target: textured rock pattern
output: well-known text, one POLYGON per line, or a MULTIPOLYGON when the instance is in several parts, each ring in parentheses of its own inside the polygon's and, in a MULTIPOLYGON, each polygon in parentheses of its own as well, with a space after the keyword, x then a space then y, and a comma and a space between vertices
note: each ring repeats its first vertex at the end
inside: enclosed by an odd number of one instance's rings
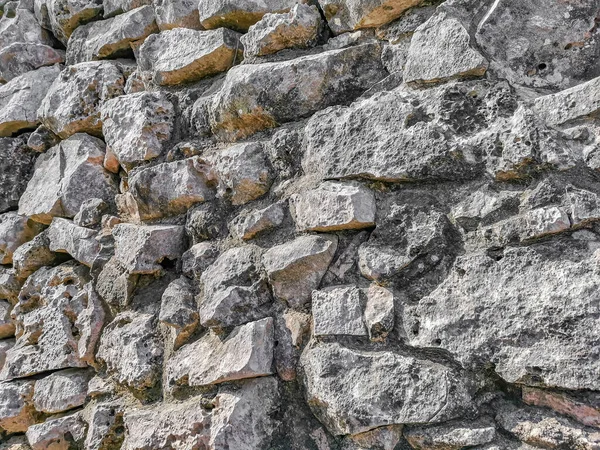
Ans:
POLYGON ((0 450, 598 450, 600 446, 600 8, 598 0, 310 0, 0 0, 0 450))

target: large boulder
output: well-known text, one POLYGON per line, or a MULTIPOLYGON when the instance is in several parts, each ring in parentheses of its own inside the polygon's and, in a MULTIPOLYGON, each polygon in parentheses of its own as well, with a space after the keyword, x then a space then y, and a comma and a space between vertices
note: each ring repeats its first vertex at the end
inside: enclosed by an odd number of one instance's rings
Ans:
POLYGON ((106 61, 86 62, 70 66, 64 69, 49 88, 45 88, 46 95, 42 102, 38 111, 38 117, 44 126, 63 139, 79 132, 84 132, 98 136, 102 136, 102 123, 100 117, 100 109, 103 103, 112 98, 122 95, 125 84, 125 78, 119 65, 115 63, 106 61))
POLYGON ((40 43, 17 42, 0 49, 0 82, 7 82, 27 72, 46 66, 64 63, 65 59, 65 52, 61 50, 55 49, 47 45, 40 43))
POLYGON ((102 168, 105 155, 105 145, 101 140, 85 134, 80 133, 72 136, 39 157, 35 165, 34 173, 19 201, 19 213, 42 223, 49 224, 53 217, 61 217, 72 218, 78 213, 82 204, 89 198, 99 198, 111 203, 117 191, 117 185, 114 175, 102 168))
POLYGON ((17 206, 20 197, 24 192, 33 171, 34 162, 37 155, 27 147, 27 136, 20 136, 15 138, 0 138, 0 161, 4 161, 0 166, 0 213, 4 212, 17 206))
POLYGON ((247 31, 249 27, 259 21, 266 13, 281 12, 286 12, 294 6, 295 1, 287 0, 268 0, 261 2, 244 2, 240 0, 219 0, 208 2, 200 2, 198 6, 199 14, 199 19, 202 26, 206 29, 228 28, 242 32, 247 31))
POLYGON ((300 119, 328 106, 350 102, 387 75, 380 58, 380 47, 376 44, 366 44, 338 50, 333 50, 314 55, 305 56, 287 61, 237 66, 229 71, 221 89, 214 97, 210 107, 212 131, 230 139, 239 139, 265 129, 272 128, 281 123, 300 119))
POLYGON ((0 137, 10 136, 16 133, 29 129, 35 128, 39 123, 37 112, 45 96, 52 84, 59 75, 61 69, 59 65, 48 67, 43 67, 36 70, 25 73, 0 86, 0 137))
POLYGON ((90 21, 100 18, 103 11, 102 4, 102 0, 34 0, 34 9, 36 17, 41 25, 52 30, 53 34, 66 46, 71 35, 76 28, 90 21))

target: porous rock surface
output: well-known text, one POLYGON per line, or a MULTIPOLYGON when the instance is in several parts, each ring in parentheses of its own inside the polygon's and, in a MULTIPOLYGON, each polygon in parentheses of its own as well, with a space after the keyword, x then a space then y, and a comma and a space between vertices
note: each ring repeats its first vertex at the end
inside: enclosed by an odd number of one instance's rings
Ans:
POLYGON ((597 450, 600 445, 600 7, 599 1, 479 0, 0 0, 0 450, 597 450))

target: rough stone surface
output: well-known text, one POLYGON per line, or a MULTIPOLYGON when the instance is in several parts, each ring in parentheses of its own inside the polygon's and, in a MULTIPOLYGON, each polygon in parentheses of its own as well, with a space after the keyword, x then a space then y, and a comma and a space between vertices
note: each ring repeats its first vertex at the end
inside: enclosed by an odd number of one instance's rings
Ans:
POLYGON ((14 212, 0 213, 0 264, 11 264, 13 261, 13 256, 14 252, 18 247, 34 238, 39 233, 42 231, 40 224, 32 221, 25 216, 21 216, 14 212))
POLYGON ((352 286, 347 287, 333 287, 325 290, 313 291, 312 296, 313 326, 313 335, 318 336, 339 335, 364 336, 368 333, 363 318, 363 301, 360 290, 352 286))
POLYGON ((78 407, 85 403, 87 392, 87 384, 90 379, 93 372, 79 369, 67 369, 52 373, 48 376, 37 381, 33 398, 33 403, 36 410, 45 413, 57 413, 78 407))
POLYGON ((393 293, 389 290, 373 283, 369 288, 365 289, 366 303, 364 310, 364 321, 368 331, 369 335, 372 340, 379 340, 386 337, 392 330, 394 326, 395 314, 394 297, 393 293))
POLYGON ((4 212, 17 206, 20 197, 23 193, 33 171, 33 167, 35 160, 35 154, 27 146, 27 140, 21 136, 16 138, 0 138, 0 158, 4 161, 11 161, 10 165, 4 165, 0 166, 0 212, 4 212))
POLYGON ((68 449, 69 446, 82 445, 86 436, 87 426, 80 412, 58 418, 51 418, 40 424, 33 425, 27 430, 26 435, 29 444, 32 450, 61 449, 68 449))
POLYGON ((196 329, 199 322, 199 318, 192 285, 185 277, 181 277, 169 284, 162 296, 159 318, 160 322, 175 329, 175 348, 180 347, 196 329))
POLYGON ((281 225, 285 217, 285 210, 281 204, 274 204, 264 209, 256 210, 241 214, 231 221, 230 230, 232 234, 244 240, 249 240, 255 237, 260 233, 264 233, 281 225))
POLYGON ((16 42, 0 49, 0 82, 7 82, 27 72, 46 66, 51 66, 55 64, 62 64, 65 60, 65 55, 64 51, 55 49, 47 45, 40 43, 16 42))
POLYGON ((445 450, 459 450, 466 447, 470 447, 481 446, 494 440, 496 433, 495 425, 489 420, 488 421, 457 423, 450 423, 446 425, 436 425, 428 427, 412 427, 404 431, 404 435, 406 439, 414 449, 445 450))
POLYGON ((36 17, 41 25, 52 30, 53 34, 66 46, 69 38, 77 27, 102 15, 102 0, 34 0, 34 8, 36 17))
POLYGON ((283 12, 287 11, 294 6, 294 2, 287 0, 269 0, 262 2, 252 2, 248 3, 237 0, 219 0, 214 2, 201 2, 198 7, 199 11, 199 18, 202 26, 207 29, 215 29, 223 27, 245 32, 252 25, 259 21, 266 13, 283 12))
POLYGON ((146 5, 152 5, 152 0, 103 0, 102 4, 104 10, 103 17, 107 18, 123 14, 134 9, 139 8, 146 5))
POLYGON ((70 220, 59 218, 54 218, 47 231, 47 235, 49 240, 49 248, 51 252, 67 253, 80 263, 91 268, 99 256, 101 249, 101 245, 94 230, 76 225, 70 220))
POLYGON ((34 391, 35 380, 20 380, 11 382, 0 382, 0 427, 10 433, 21 432, 25 432, 29 427, 38 421, 38 416, 32 404, 32 398, 34 391))
POLYGON ((200 30, 203 29, 200 23, 199 18, 198 3, 191 0, 153 0, 156 21, 160 30, 165 30, 177 28, 187 28, 200 30))

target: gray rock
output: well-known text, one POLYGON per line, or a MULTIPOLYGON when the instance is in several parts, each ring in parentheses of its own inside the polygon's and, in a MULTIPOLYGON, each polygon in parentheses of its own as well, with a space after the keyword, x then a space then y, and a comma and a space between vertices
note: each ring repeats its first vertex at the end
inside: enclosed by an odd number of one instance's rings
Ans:
POLYGON ((54 218, 47 231, 47 235, 49 240, 49 248, 51 252, 67 253, 80 263, 91 268, 99 256, 101 248, 100 242, 97 238, 97 232, 88 228, 83 227, 76 225, 70 220, 59 218, 54 218))
POLYGON ((25 216, 19 215, 15 212, 0 213, 0 264, 12 264, 13 260, 13 253, 18 247, 34 238, 38 234, 42 231, 43 227, 39 224, 29 219, 25 216))
POLYGON ((199 278, 206 269, 215 261, 219 254, 219 253, 214 243, 210 242, 201 242, 194 245, 183 254, 181 259, 182 261, 182 273, 189 278, 199 278))
POLYGON ((166 259, 173 260, 180 258, 185 249, 185 235, 183 226, 158 225, 144 226, 123 223, 116 225, 113 229, 113 235, 115 239, 115 258, 132 274, 153 274, 161 271, 160 262, 166 259))
POLYGON ((139 64, 141 69, 152 73, 152 80, 159 85, 174 85, 191 82, 226 71, 237 62, 241 62, 243 49, 239 41, 239 33, 223 28, 216 30, 200 31, 187 28, 175 28, 150 37, 144 42, 139 51, 139 64))
POLYGON ((174 112, 173 105, 164 92, 141 92, 133 94, 124 95, 106 102, 102 108, 102 128, 107 145, 123 168, 127 171, 143 162, 162 155, 164 143, 170 139, 173 130, 174 112))
POLYGON ((102 13, 102 0, 35 0, 34 5, 36 18, 43 27, 51 29, 54 35, 66 46, 69 38, 75 29, 85 23, 101 17, 102 13))
POLYGON ((200 23, 199 19, 198 2, 191 0, 153 0, 156 21, 160 30, 165 30, 177 28, 187 28, 199 30, 203 29, 200 23))
POLYGON ((137 314, 130 311, 118 314, 113 321, 107 325, 102 335, 96 356, 98 360, 104 363, 108 374, 112 376, 117 382, 138 391, 151 388, 160 380, 160 370, 162 362, 163 349, 156 332, 156 319, 150 314, 137 314))
POLYGON ((280 14, 265 14, 261 20, 249 28, 248 33, 244 34, 240 39, 243 45, 245 57, 260 56, 272 54, 287 48, 307 48, 315 45, 321 30, 321 17, 316 6, 304 4, 296 4, 288 13, 280 14))
POLYGON ((83 203, 90 198, 98 198, 110 203, 117 192, 117 186, 114 176, 104 169, 102 165, 105 155, 105 146, 101 140, 82 133, 78 133, 63 141, 39 157, 35 165, 35 171, 19 201, 19 214, 26 215, 34 220, 48 225, 54 217, 61 217, 72 218, 78 213, 83 203))
POLYGON ((162 296, 159 318, 160 322, 174 329, 175 333, 175 349, 179 348, 197 328, 199 323, 199 316, 192 285, 185 277, 181 277, 170 283, 162 296))
POLYGON ((292 381, 296 379, 298 361, 302 347, 308 340, 310 335, 311 321, 311 315, 306 313, 289 309, 275 316, 275 333, 274 337, 277 343, 274 349, 275 368, 279 377, 285 381, 292 381))
POLYGON ((10 382, 0 382, 0 427, 10 433, 20 433, 25 432, 28 428, 40 420, 39 416, 33 407, 32 398, 34 392, 35 380, 18 380, 10 382))
POLYGON ((299 231, 335 231, 347 229, 358 229, 371 227, 375 225, 376 202, 373 192, 367 188, 357 184, 334 182, 325 182, 316 189, 293 195, 290 199, 291 211, 299 231))
POLYGON ((120 68, 116 63, 104 61, 81 63, 67 67, 60 74, 49 89, 44 89, 47 93, 38 110, 38 116, 43 125, 57 135, 64 139, 78 132, 83 132, 98 136, 102 136, 102 122, 100 116, 100 109, 105 102, 124 93, 125 78, 120 68))
POLYGON ((10 161, 10 164, 0 164, 0 213, 4 212, 18 205, 18 200, 25 190, 28 181, 32 173, 36 154, 26 147, 27 141, 26 136, 21 136, 14 138, 0 138, 0 160, 5 161, 10 161))
POLYGON ((65 411, 84 405, 88 388, 88 383, 94 372, 78 369, 67 369, 51 373, 48 377, 37 380, 33 398, 33 402, 36 410, 42 412, 51 414, 65 411))
POLYGON ((29 427, 26 433, 27 440, 32 450, 61 449, 67 449, 71 446, 82 445, 86 435, 87 429, 87 425, 81 413, 79 412, 72 414, 56 418, 51 418, 42 423, 33 425, 29 427))
MULTIPOLYGON (((12 305, 8 301, 4 300, 0 300, 0 339, 5 339, 14 336, 15 330, 15 325, 11 319, 11 315, 12 305)), ((1 365, 3 364, 3 360, 1 365)))
POLYGON ((22 435, 13 435, 5 440, 0 446, 0 450, 30 450, 31 448, 27 442, 26 436, 22 435))
POLYGON ((13 347, 15 343, 15 339, 4 339, 0 340, 0 371, 4 363, 6 358, 6 354, 9 349, 13 347))
POLYGON ((89 23, 76 29, 69 39, 66 56, 67 64, 71 65, 83 62, 104 59, 111 59, 128 56, 133 53, 130 44, 143 42, 150 35, 159 31, 156 23, 152 6, 147 5, 137 8, 115 17, 89 23))
POLYGON ((124 412, 123 401, 119 399, 107 402, 90 402, 86 408, 85 412, 87 416, 88 430, 84 445, 85 450, 103 450, 112 446, 120 448, 124 439, 123 418, 124 412))
POLYGON ((40 43, 16 42, 0 49, 0 82, 7 82, 29 71, 35 70, 42 67, 65 63, 65 52, 40 43))
POLYGON ((274 229, 282 224, 285 216, 285 208, 279 203, 275 203, 263 209, 244 212, 234 218, 230 224, 229 228, 231 233, 235 236, 246 241, 252 239, 261 233, 274 229))
POLYGON ((276 298, 286 301, 292 307, 300 307, 310 300, 311 292, 318 287, 334 256, 337 246, 337 236, 303 236, 287 243, 273 247, 263 254, 263 263, 276 298))
POLYGON ((227 231, 226 224, 226 216, 227 212, 221 203, 213 202, 206 202, 193 207, 188 211, 186 219, 186 231, 193 243, 198 243, 202 241, 210 240, 225 236, 227 231))
POLYGON ((271 297, 266 280, 260 269, 260 249, 254 246, 248 246, 229 249, 220 255, 212 265, 204 270, 200 278, 203 291, 198 300, 198 304, 201 324, 206 327, 222 327, 235 326, 262 318, 267 314, 263 305, 270 302, 271 297))
POLYGON ((312 296, 313 330, 313 336, 343 335, 358 336, 367 336, 367 331, 363 318, 363 301, 360 289, 353 286, 347 286, 345 287, 331 287, 323 290, 313 291, 312 296))
POLYGON ((51 251, 49 247, 50 243, 47 232, 42 232, 29 241, 17 248, 13 254, 13 266, 18 277, 23 280, 39 269, 44 266, 52 266, 57 265, 65 260, 69 256, 59 254, 51 251))
POLYGON ((389 41, 392 44, 396 44, 402 40, 412 35, 416 29, 424 23, 436 12, 436 6, 419 6, 406 11, 396 20, 380 27, 375 30, 376 35, 378 39, 389 41))
POLYGON ((480 224, 485 225, 495 221, 507 214, 511 212, 515 212, 519 202, 518 196, 518 192, 505 191, 497 192, 485 189, 474 193, 453 207, 449 215, 452 222, 457 224, 466 231, 471 231, 477 228, 480 224))
POLYGON ((468 30, 455 18, 441 13, 433 15, 426 23, 417 28, 412 38, 403 75, 404 81, 408 83, 433 83, 446 81, 455 78, 461 78, 479 76, 483 76, 487 70, 488 62, 480 53, 471 46, 468 30))
POLYGON ((27 144, 30 149, 36 152, 43 153, 60 142, 60 138, 54 134, 54 133, 43 126, 39 126, 36 130, 31 133, 27 141, 27 144))
POLYGON ((192 157, 184 160, 156 165, 152 167, 135 171, 129 179, 129 190, 137 205, 140 220, 146 220, 182 214, 195 204, 211 200, 215 196, 217 180, 213 169, 199 157, 192 157))
POLYGON ((109 209, 109 205, 104 200, 97 198, 91 198, 82 203, 79 211, 73 219, 74 223, 79 226, 86 227, 93 227, 100 224, 103 214, 109 209))
POLYGON ((348 103, 360 95, 387 74, 380 61, 380 47, 376 44, 367 44, 358 46, 301 57, 288 61, 236 66, 229 71, 221 89, 214 97, 211 107, 211 126, 214 132, 230 139, 240 139, 262 130, 275 127, 279 124, 304 118, 325 107, 342 103, 348 103))
POLYGON ((237 327, 225 338, 220 337, 211 331, 195 342, 184 345, 167 361, 166 374, 169 386, 173 387, 177 385, 202 386, 263 376, 272 374, 272 366, 274 342, 273 337, 273 318, 265 318, 264 319, 237 327))
POLYGON ((458 450, 468 447, 483 445, 493 441, 496 435, 496 430, 492 421, 488 420, 483 420, 475 422, 457 422, 441 425, 437 425, 426 427, 416 426, 404 430, 404 435, 406 439, 414 449, 421 450, 458 450))
POLYGON ((249 3, 238 0, 220 0, 212 2, 203 2, 198 5, 199 13, 199 18, 202 26, 207 29, 215 29, 223 27, 243 32, 247 31, 249 27, 257 22, 267 13, 282 12, 286 12, 294 6, 295 2, 288 0, 267 0, 263 2, 255 2, 249 3))
POLYGON ((392 291, 372 283, 368 288, 363 290, 366 297, 366 305, 364 311, 364 321, 368 331, 371 340, 380 340, 386 337, 393 328, 395 318, 394 297, 392 291))
POLYGON ((235 145, 208 157, 213 166, 219 180, 219 194, 230 200, 233 205, 241 205, 261 197, 268 192, 273 181, 273 174, 263 146, 260 142, 250 142, 235 145))
POLYGON ((94 351, 104 320, 104 313, 100 300, 89 282, 88 269, 73 262, 69 262, 53 268, 43 267, 28 278, 23 287, 12 313, 16 326, 16 345, 7 352, 5 364, 0 373, 0 379, 7 380, 70 367, 84 367, 94 362, 94 351))
POLYGON ((147 5, 152 5, 152 0, 103 0, 103 6, 104 12, 103 16, 105 19, 111 17, 119 15, 140 7, 147 5))
POLYGON ((23 283, 23 280, 18 277, 15 270, 6 266, 0 266, 0 299, 5 300, 12 304, 16 303, 18 298, 19 293, 23 283))
POLYGON ((344 440, 351 445, 342 447, 345 449, 352 450, 359 450, 375 448, 386 450, 393 450, 402 440, 402 433, 403 425, 388 425, 390 426, 379 427, 369 431, 353 435, 350 435, 344 440))
POLYGON ((37 115, 37 111, 51 85, 60 73, 60 66, 57 65, 49 67, 43 67, 36 70, 25 73, 0 86, 0 137, 10 136, 14 134, 28 129, 35 128, 39 123, 37 115))
POLYGON ((0 48, 4 49, 12 44, 19 43, 53 45, 53 38, 51 33, 41 27, 33 13, 26 8, 14 7, 14 2, 11 8, 10 4, 3 5, 7 10, 0 18, 0 48))
POLYGON ((357 434, 382 426, 393 424, 428 423, 437 423, 462 416, 471 406, 469 387, 457 372, 438 363, 385 351, 374 352, 354 351, 335 343, 321 344, 312 343, 304 351, 301 358, 301 364, 308 402, 316 416, 334 434, 357 434))
POLYGON ((568 389, 598 389, 598 379, 593 375, 598 369, 598 359, 594 349, 598 347, 598 338, 593 332, 597 319, 590 312, 597 309, 595 273, 598 269, 595 257, 588 252, 587 245, 570 241, 565 248, 569 248, 570 258, 555 258, 564 249, 559 245, 553 248, 545 245, 505 249, 498 260, 484 253, 459 257, 451 274, 428 296, 422 299, 416 307, 405 309, 403 322, 410 344, 416 347, 434 347, 447 350, 463 365, 471 367, 494 363, 496 372, 509 383, 552 386, 568 389), (572 280, 568 284, 560 280, 572 280))

